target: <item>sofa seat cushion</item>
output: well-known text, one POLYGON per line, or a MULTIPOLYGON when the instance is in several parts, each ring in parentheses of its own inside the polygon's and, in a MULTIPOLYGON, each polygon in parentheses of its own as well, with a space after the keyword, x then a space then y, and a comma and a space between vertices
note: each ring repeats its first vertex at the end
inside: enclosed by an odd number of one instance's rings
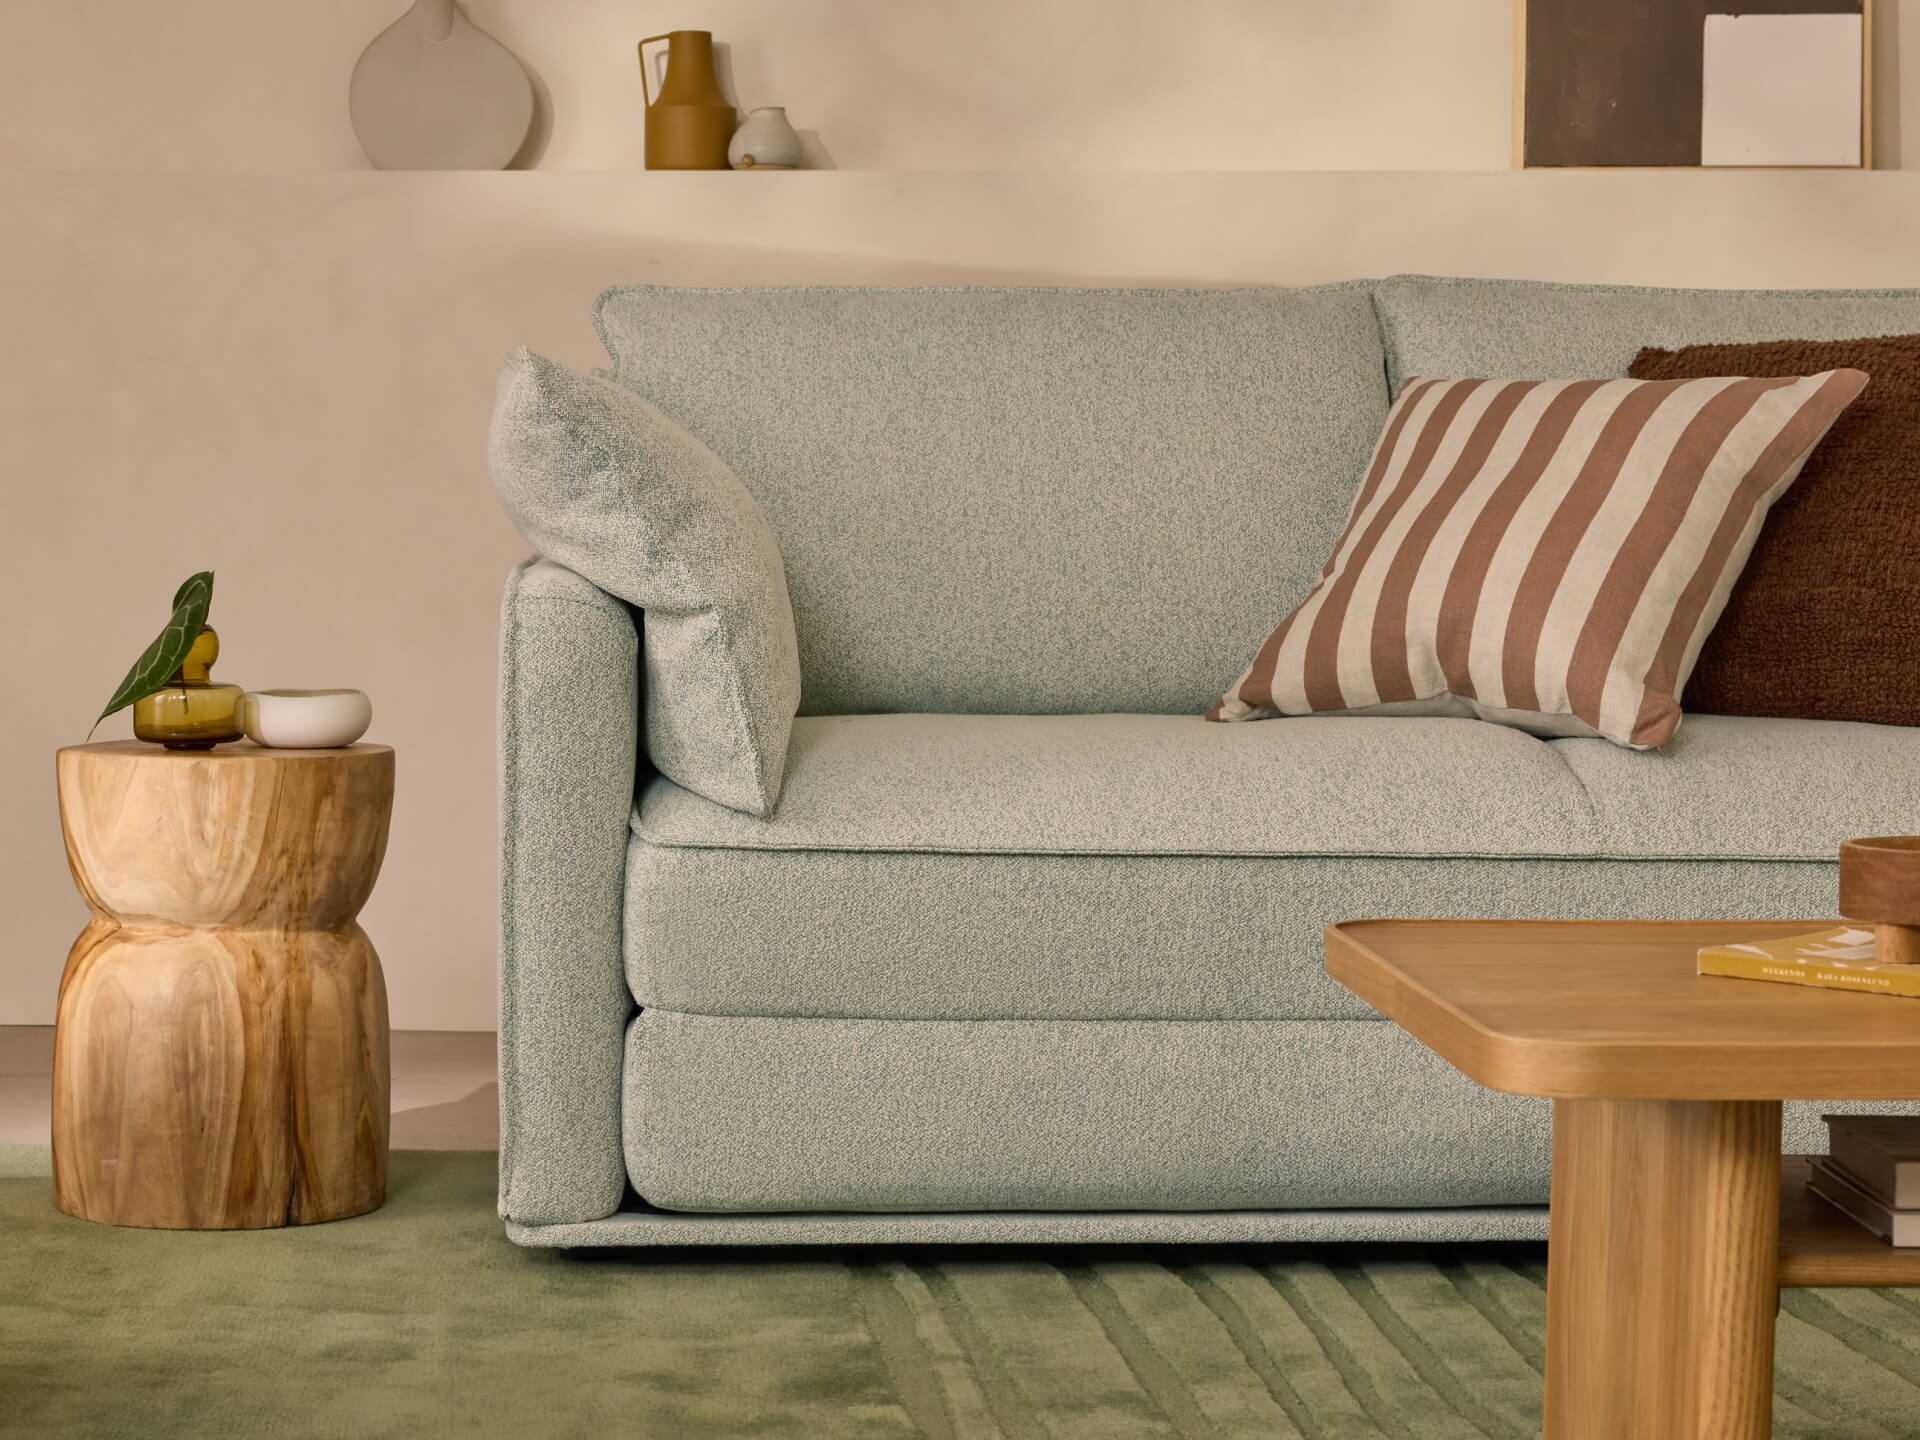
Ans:
MULTIPOLYGON (((1548 1197, 1550 1102, 1483 1089, 1396 1027, 1383 1022, 1160 1023, 1152 1022, 927 1023, 703 1017, 650 1009, 629 1026, 622 1100, 625 1162, 635 1191, 656 1208, 703 1212, 1172 1211, 1541 1205, 1548 1197)), ((1820 1147, 1822 1101, 1788 1104, 1782 1140, 1794 1152, 1820 1147)), ((1912 1104, 1842 1102, 1847 1111, 1909 1112, 1912 1104)))
MULTIPOLYGON (((1838 846, 1846 838, 1913 831, 1920 822, 1920 729, 1857 723, 1689 714, 1673 742, 1662 752, 1633 752, 1589 740, 1559 741, 1552 745, 1589 798, 1605 854, 1825 861, 1837 868, 1838 846)), ((1817 913, 1831 913, 1837 897, 1830 888, 1826 904, 1817 913)))
POLYGON ((1547 1200, 1548 1102, 1482 1089, 1397 1028, 1381 1023, 1170 1024, 1149 1022, 920 1023, 700 1017, 645 1011, 629 1028, 622 1102, 625 1157, 633 1189, 656 1208, 705 1212, 860 1211, 870 1212, 1281 1209, 1538 1204, 1547 1200))
POLYGON ((727 811, 665 780, 650 784, 641 797, 634 829, 654 845, 722 848, 1039 854, 1384 855, 1527 855, 1592 852, 1591 812, 1580 785, 1551 749, 1523 734, 1465 719, 1302 718, 1264 726, 1213 726, 1195 715, 975 716, 909 715, 807 717, 796 723, 789 754, 789 786, 774 814, 762 820, 727 811))
POLYGON ((1550 742, 1468 720, 1308 718, 1229 728, 1182 716, 1006 717, 873 716, 798 720, 781 805, 763 821, 728 811, 655 778, 643 791, 630 842, 624 947, 628 981, 639 1004, 691 1014, 905 1019, 1271 1019, 1365 1017, 1369 1010, 1322 971, 1322 925, 1356 916, 1787 916, 1831 914, 1840 839, 1909 828, 1920 807, 1920 731, 1835 723, 1690 717, 1667 752, 1645 756, 1590 739, 1550 742))

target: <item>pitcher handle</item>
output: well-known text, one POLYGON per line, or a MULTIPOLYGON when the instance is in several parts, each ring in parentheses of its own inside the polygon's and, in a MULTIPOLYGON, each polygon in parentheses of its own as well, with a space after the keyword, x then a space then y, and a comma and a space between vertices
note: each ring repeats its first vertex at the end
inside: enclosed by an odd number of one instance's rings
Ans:
POLYGON ((670 34, 664 34, 639 40, 637 48, 645 103, 650 108, 653 103, 648 88, 644 48, 648 44, 671 39, 670 34))

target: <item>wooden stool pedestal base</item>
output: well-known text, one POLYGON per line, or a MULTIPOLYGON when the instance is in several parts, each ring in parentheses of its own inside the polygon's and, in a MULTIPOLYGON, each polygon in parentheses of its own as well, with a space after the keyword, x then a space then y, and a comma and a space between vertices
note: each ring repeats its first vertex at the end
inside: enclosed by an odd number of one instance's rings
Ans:
POLYGON ((355 921, 383 858, 394 775, 392 751, 378 745, 312 753, 238 748, 182 753, 124 744, 80 747, 59 754, 61 802, 71 868, 95 915, 70 952, 60 988, 54 1056, 53 1154, 55 1203, 68 1214, 105 1223, 156 1228, 235 1229, 314 1223, 365 1213, 384 1202, 389 1125, 389 1032, 384 980, 376 952, 355 921))

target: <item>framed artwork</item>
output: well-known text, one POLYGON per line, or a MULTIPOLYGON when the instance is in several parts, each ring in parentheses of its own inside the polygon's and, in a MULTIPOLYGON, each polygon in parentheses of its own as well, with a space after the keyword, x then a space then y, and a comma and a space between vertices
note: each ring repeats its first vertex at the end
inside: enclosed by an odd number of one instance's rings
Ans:
POLYGON ((1870 167, 1872 0, 1515 0, 1515 167, 1870 167))

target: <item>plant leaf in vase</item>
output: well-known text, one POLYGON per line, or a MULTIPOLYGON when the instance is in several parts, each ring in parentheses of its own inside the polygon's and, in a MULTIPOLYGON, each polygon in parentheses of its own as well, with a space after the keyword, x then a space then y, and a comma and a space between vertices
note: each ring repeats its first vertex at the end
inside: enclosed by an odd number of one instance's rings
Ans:
POLYGON ((110 715, 165 687, 186 657, 206 621, 209 612, 214 574, 207 570, 190 576, 175 592, 172 612, 164 629, 134 663, 89 731, 89 738, 100 722, 110 715))
MULTIPOLYGON (((190 591, 196 586, 203 583, 207 593, 207 602, 209 610, 213 576, 213 572, 207 571, 197 573, 187 578, 177 589, 171 603, 172 608, 176 611, 188 600, 190 591)), ((206 623, 204 614, 201 623, 206 623)))

